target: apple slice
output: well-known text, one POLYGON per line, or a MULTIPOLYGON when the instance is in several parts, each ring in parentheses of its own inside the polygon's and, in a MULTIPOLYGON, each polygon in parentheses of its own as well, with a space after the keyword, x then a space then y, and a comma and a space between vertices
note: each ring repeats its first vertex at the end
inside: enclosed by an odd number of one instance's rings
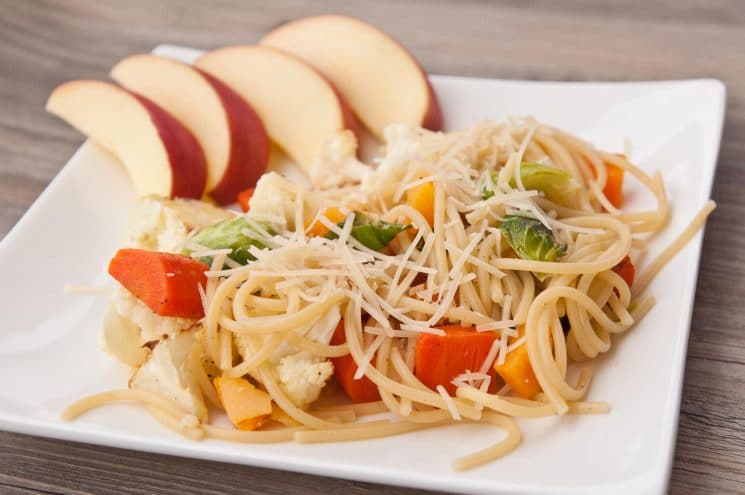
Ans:
POLYGON ((204 150, 208 169, 206 186, 208 194, 220 204, 234 203, 239 192, 253 186, 266 169, 269 153, 269 142, 262 122, 247 102, 218 79, 194 67, 168 58, 146 54, 129 56, 118 63, 111 71, 111 77, 125 87, 154 101, 183 123, 194 135, 204 150))
POLYGON ((344 101, 332 85, 318 72, 295 57, 271 48, 255 46, 230 46, 206 53, 197 60, 195 65, 221 80, 246 99, 259 115, 264 124, 271 139, 277 144, 307 172, 318 150, 325 139, 344 128, 356 130, 354 118, 344 101))
POLYGON ((201 147, 190 131, 166 111, 148 99, 114 84, 91 80, 79 80, 65 83, 54 89, 47 102, 46 109, 56 115, 111 152, 122 161, 129 173, 138 194, 143 196, 151 194, 164 197, 200 198, 204 191, 207 173, 206 161, 201 147))
POLYGON ((385 127, 393 122, 419 126, 434 130, 441 130, 443 123, 438 100, 422 68, 409 52, 386 34, 375 27, 356 19, 338 15, 324 15, 301 19, 282 25, 265 36, 261 43, 296 55, 320 71, 339 89, 357 116, 373 134, 382 139, 385 127))

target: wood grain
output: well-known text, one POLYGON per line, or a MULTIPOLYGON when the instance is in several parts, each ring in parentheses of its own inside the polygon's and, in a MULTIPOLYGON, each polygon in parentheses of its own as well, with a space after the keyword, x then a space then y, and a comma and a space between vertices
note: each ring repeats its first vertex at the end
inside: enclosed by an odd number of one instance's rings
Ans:
MULTIPOLYGON (((87 77, 104 79, 110 66, 124 55, 147 51, 163 41, 207 48, 233 43, 250 43, 277 24, 298 16, 326 12, 353 14, 382 27, 412 50, 429 71, 439 73, 535 80, 625 80, 715 77, 725 81, 728 91, 727 118, 713 196, 720 206, 707 227, 693 319, 677 445, 670 492, 677 494, 745 493, 745 343, 741 337, 745 316, 745 224, 740 220, 745 212, 745 40, 745 9, 739 0, 621 1, 553 0, 463 1, 384 0, 366 3, 289 1, 259 2, 219 1, 215 2, 147 1, 0 1, 0 173, 0 235, 4 237, 82 141, 77 133, 44 113, 43 104, 50 90, 61 81, 87 77)), ((371 493, 412 494, 416 491, 104 448, 0 432, 0 493, 216 493, 371 493)))

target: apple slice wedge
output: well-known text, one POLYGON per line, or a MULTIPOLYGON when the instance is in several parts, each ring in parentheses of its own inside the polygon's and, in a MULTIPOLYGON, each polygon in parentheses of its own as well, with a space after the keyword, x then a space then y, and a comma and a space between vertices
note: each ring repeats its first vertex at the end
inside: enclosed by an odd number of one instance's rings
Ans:
POLYGON ((138 194, 143 196, 151 194, 164 197, 201 198, 205 188, 207 172, 206 161, 201 147, 190 131, 166 111, 148 99, 114 84, 92 80, 79 80, 65 83, 54 89, 47 102, 46 108, 49 112, 58 116, 119 158, 127 169, 138 194))
POLYGON ((266 169, 269 155, 269 141, 262 122, 247 102, 226 85, 198 68, 168 58, 146 54, 127 57, 114 66, 110 74, 112 78, 123 86, 150 99, 173 115, 193 133, 204 151, 207 162, 207 193, 220 204, 234 203, 240 191, 253 186, 266 169))
POLYGON ((375 27, 354 18, 337 15, 322 15, 292 21, 273 30, 262 39, 261 44, 282 50, 301 58, 324 74, 341 92, 357 116, 373 134, 382 140, 385 127, 393 122, 419 126, 433 130, 441 130, 443 123, 438 100, 425 73, 412 55, 388 35, 375 27))
POLYGON ((302 167, 306 172, 325 139, 344 128, 356 130, 354 117, 343 99, 335 89, 320 73, 297 58, 272 48, 256 46, 231 46, 208 52, 197 59, 194 65, 221 80, 246 99, 259 115, 264 124, 271 139, 302 167))

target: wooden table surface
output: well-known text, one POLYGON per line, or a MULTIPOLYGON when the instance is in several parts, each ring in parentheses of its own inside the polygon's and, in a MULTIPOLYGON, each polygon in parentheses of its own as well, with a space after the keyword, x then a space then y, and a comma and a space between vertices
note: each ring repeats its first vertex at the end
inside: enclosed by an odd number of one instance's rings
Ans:
MULTIPOLYGON (((426 69, 434 73, 539 80, 632 80, 716 77, 726 82, 728 93, 727 117, 713 195, 719 206, 707 227, 696 298, 675 458, 670 493, 712 494, 745 493, 745 347, 741 336, 745 322, 745 222, 740 221, 745 209, 745 5, 738 0, 618 1, 569 0, 452 1, 390 0, 363 3, 294 1, 248 2, 117 1, 42 1, 0 0, 0 219, 0 236, 5 236, 83 140, 78 133, 43 111, 44 100, 55 85, 69 79, 106 77, 109 68, 122 57, 165 42, 208 48, 235 43, 251 43, 280 22, 305 15, 329 12, 352 14, 384 28, 414 52, 426 69)), ((422 492, 268 470, 140 453, 0 432, 0 493, 171 493, 175 494, 286 493, 363 494, 373 492, 412 494, 422 492)))

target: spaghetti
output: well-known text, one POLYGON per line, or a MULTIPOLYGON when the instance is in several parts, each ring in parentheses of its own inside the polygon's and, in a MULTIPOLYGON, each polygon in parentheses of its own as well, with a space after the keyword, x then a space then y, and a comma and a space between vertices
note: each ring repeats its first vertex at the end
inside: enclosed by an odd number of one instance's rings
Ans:
POLYGON ((359 440, 393 435, 460 422, 488 423, 507 434, 496 445, 454 461, 453 470, 466 470, 491 461, 517 448, 522 436, 514 419, 567 414, 607 413, 608 403, 584 401, 592 377, 582 363, 610 350, 614 336, 629 331, 651 308, 655 300, 644 292, 656 274, 698 232, 715 206, 710 200, 680 235, 649 264, 633 285, 616 270, 626 259, 645 252, 648 240, 667 226, 670 210, 661 174, 648 175, 623 156, 604 152, 561 130, 528 119, 484 124, 448 135, 393 126, 388 136, 387 153, 377 169, 359 183, 328 191, 294 187, 294 213, 268 229, 259 225, 252 233, 266 247, 250 246, 252 261, 244 266, 225 262, 229 251, 206 251, 214 257, 203 298, 205 313, 188 362, 201 395, 216 407, 222 406, 211 378, 249 376, 285 415, 256 431, 223 430, 191 415, 171 400, 154 393, 135 390, 99 394, 76 403, 63 414, 68 420, 97 405, 119 400, 141 401, 162 423, 191 438, 207 437, 240 442, 296 441, 302 443, 359 440), (377 390, 380 401, 315 409, 294 400, 276 368, 276 354, 287 355, 288 348, 318 360, 351 357, 356 367, 354 379, 369 380, 377 390), (447 338, 446 325, 456 325, 494 336, 484 360, 449 383, 427 386, 415 365, 418 342, 426 336, 447 338), (656 206, 645 212, 624 212, 607 194, 610 166, 632 175, 654 198, 656 206), (491 372, 520 352, 525 352, 539 391, 529 398, 516 395, 491 372), (383 249, 371 248, 353 234, 361 213, 391 224, 408 226, 383 249), (554 243, 541 245, 543 257, 523 255, 504 227, 508 220, 530 227, 554 243), (537 185, 530 171, 556 176, 556 181, 537 185), (357 422, 357 416, 389 412, 387 419, 357 422), (432 203, 423 207, 415 195, 430 188, 432 203), (333 220, 323 212, 332 207, 346 213, 342 221, 333 220), (343 334, 343 343, 328 342, 338 324, 343 334), (579 369, 579 380, 570 384, 571 369, 579 369), (327 235, 308 235, 316 228, 323 228, 327 235), (550 246, 558 256, 545 255, 550 246))

